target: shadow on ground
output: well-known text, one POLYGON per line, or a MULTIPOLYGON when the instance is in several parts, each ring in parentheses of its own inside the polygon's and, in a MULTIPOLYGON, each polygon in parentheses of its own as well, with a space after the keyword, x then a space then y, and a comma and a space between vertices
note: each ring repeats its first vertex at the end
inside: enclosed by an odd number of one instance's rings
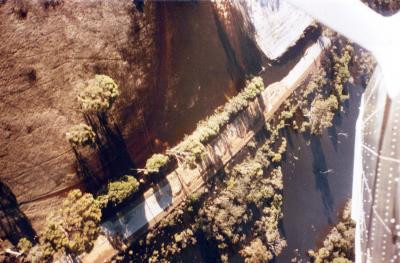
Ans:
POLYGON ((15 196, 7 185, 0 181, 0 239, 6 239, 10 241, 13 245, 16 245, 20 239, 24 237, 28 239, 33 243, 36 234, 29 221, 25 214, 20 210, 19 205, 15 196))

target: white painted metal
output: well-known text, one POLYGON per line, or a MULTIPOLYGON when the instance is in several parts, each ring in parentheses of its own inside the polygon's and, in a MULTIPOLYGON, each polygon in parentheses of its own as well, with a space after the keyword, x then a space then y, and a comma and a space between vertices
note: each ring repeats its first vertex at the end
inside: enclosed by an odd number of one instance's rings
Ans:
POLYGON ((367 49, 372 52, 380 65, 382 69, 386 88, 390 97, 393 98, 400 94, 400 90, 398 86, 400 82, 400 71, 398 65, 398 61, 400 61, 400 30, 400 14, 390 17, 385 17, 380 15, 365 5, 359 0, 286 0, 301 9, 302 9, 317 20, 367 49))

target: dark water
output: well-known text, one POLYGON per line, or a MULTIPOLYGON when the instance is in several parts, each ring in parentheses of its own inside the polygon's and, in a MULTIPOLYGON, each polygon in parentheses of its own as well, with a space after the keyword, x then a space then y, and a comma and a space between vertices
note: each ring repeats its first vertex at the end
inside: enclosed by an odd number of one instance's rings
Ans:
POLYGON ((362 91, 361 86, 350 87, 350 100, 344 104, 344 112, 335 117, 335 126, 329 129, 320 137, 314 137, 310 138, 293 132, 287 132, 288 145, 287 158, 282 167, 284 179, 283 225, 282 229, 288 245, 281 255, 274 262, 290 262, 291 258, 295 256, 294 250, 298 248, 301 258, 306 259, 307 250, 317 247, 333 225, 338 222, 338 216, 348 199, 351 199, 355 129, 356 120, 358 115, 362 91))

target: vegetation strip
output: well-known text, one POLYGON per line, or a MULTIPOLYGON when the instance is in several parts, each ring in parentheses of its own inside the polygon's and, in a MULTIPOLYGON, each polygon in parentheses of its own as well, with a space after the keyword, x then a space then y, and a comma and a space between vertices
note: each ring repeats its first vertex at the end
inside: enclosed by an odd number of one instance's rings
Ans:
POLYGON ((153 172, 157 173, 162 170, 170 162, 170 158, 175 158, 179 165, 183 165, 192 169, 196 168, 197 164, 201 162, 205 155, 205 145, 218 135, 226 124, 230 121, 248 106, 250 102, 260 95, 264 88, 263 80, 259 77, 255 77, 249 81, 241 92, 226 103, 223 107, 217 108, 214 114, 204 120, 199 122, 195 131, 176 146, 167 152, 167 154, 155 154, 148 159, 146 163, 146 172, 149 173, 153 172))

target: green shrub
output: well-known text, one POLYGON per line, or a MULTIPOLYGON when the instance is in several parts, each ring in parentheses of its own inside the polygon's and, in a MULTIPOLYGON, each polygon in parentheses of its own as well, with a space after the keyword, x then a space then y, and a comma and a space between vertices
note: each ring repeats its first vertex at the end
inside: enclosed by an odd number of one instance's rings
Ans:
POLYGON ((339 50, 339 55, 335 53, 335 48, 332 52, 333 62, 332 60, 333 66, 333 86, 335 90, 337 97, 341 101, 348 99, 348 96, 343 94, 343 85, 348 82, 351 76, 349 69, 349 64, 352 58, 353 50, 352 45, 348 44, 343 48, 339 50))
POLYGON ((85 111, 90 112, 104 112, 111 108, 112 105, 115 101, 119 94, 118 86, 113 79, 105 75, 95 75, 94 78, 88 81, 87 85, 78 96, 78 99, 81 104, 81 108, 85 111))
MULTIPOLYGON (((221 259, 229 262, 228 254, 224 254, 235 246, 247 243, 248 237, 259 237, 264 246, 257 257, 251 253, 255 253, 252 242, 243 246, 240 253, 246 262, 251 262, 257 258, 263 258, 266 254, 270 260, 274 256, 280 254, 286 243, 280 236, 278 226, 279 220, 282 216, 281 210, 282 200, 282 196, 278 193, 283 187, 282 174, 280 168, 277 168, 272 171, 269 177, 264 177, 264 166, 252 157, 248 157, 243 161, 235 165, 232 170, 228 170, 228 177, 224 179, 225 186, 211 202, 206 202, 199 211, 197 221, 198 225, 206 235, 207 239, 211 239, 216 242, 220 251, 221 259), (253 221, 253 210, 263 211, 263 216, 253 224, 253 227, 247 232, 243 227, 253 221), (262 209, 269 203, 268 209, 262 209)), ((257 151, 262 151, 261 147, 257 151)))
MULTIPOLYGON (((287 245, 286 241, 281 237, 278 226, 279 220, 283 217, 282 208, 282 195, 276 193, 273 196, 271 204, 262 210, 262 217, 254 223, 252 230, 253 233, 257 233, 257 237, 248 244, 244 246, 240 252, 241 256, 243 257, 245 262, 266 262, 270 260, 275 256, 280 254, 287 245)), ((281 176, 280 179, 282 181, 281 176)))
POLYGON ((24 255, 22 262, 37 263, 47 262, 51 261, 52 257, 53 250, 40 244, 34 246, 30 249, 28 254, 24 255))
POLYGON ((281 114, 281 118, 289 120, 289 119, 293 118, 293 114, 295 114, 291 111, 282 111, 281 114))
POLYGON ((326 71, 324 68, 320 67, 316 70, 316 72, 312 74, 308 83, 307 84, 305 89, 303 93, 303 98, 306 99, 307 99, 309 95, 315 92, 321 91, 324 86, 328 83, 326 71))
POLYGON ((27 239, 25 238, 21 238, 18 243, 17 246, 17 247, 19 251, 20 252, 24 254, 28 254, 32 247, 32 243, 27 239))
POLYGON ((69 142, 73 147, 77 147, 79 146, 83 147, 89 145, 94 145, 96 136, 92 128, 84 123, 81 123, 71 127, 69 131, 66 133, 66 137, 69 142))
POLYGON ((273 259, 274 256, 268 248, 264 245, 262 240, 258 238, 252 240, 249 245, 245 246, 241 251, 240 249, 240 255, 244 258, 244 262, 246 263, 267 262, 268 262, 273 259))
POLYGON ((133 176, 125 175, 119 180, 112 182, 109 183, 107 187, 107 193, 98 197, 97 198, 102 207, 106 207, 110 201, 113 205, 117 205, 121 203, 129 197, 138 190, 139 184, 139 183, 133 176))
POLYGON ((283 190, 283 176, 282 172, 281 167, 277 167, 271 171, 270 178, 269 176, 268 181, 271 185, 276 191, 281 190, 283 190))
POLYGON ((284 154, 286 152, 287 144, 287 139, 284 137, 281 138, 282 140, 277 152, 280 154, 284 154))
POLYGON ((354 249, 355 227, 355 222, 351 219, 350 210, 350 201, 346 206, 344 211, 340 222, 332 229, 323 242, 323 247, 322 247, 316 251, 312 250, 309 251, 308 254, 311 258, 313 262, 333 262, 337 263, 341 262, 345 263, 354 261, 354 249))
MULTIPOLYGON (((274 193, 275 195, 275 191, 274 189, 271 185, 267 184, 260 184, 259 188, 257 189, 251 189, 249 193, 247 194, 245 198, 247 202, 251 202, 257 205, 257 206, 261 206, 262 202, 263 201, 269 198, 273 197, 274 193)), ((267 180, 263 180, 260 182, 267 182, 267 180)))
POLYGON ((186 153, 188 153, 185 159, 191 168, 193 168, 195 167, 195 163, 200 163, 205 157, 205 147, 202 143, 197 140, 191 139, 190 139, 186 141, 186 146, 189 151, 186 153))
POLYGON ((193 133, 194 137, 198 138, 201 143, 206 143, 219 134, 222 127, 226 125, 232 117, 247 107, 249 102, 255 99, 264 89, 264 85, 262 80, 260 77, 256 77, 247 83, 246 87, 241 92, 226 103, 222 109, 218 109, 215 113, 203 121, 200 121, 195 132, 193 133))
POLYGON ((275 153, 272 158, 271 161, 275 163, 277 163, 281 162, 282 158, 282 155, 279 153, 275 153))
POLYGON ((145 169, 146 167, 146 174, 151 173, 159 173, 161 169, 165 167, 169 164, 170 158, 168 155, 160 154, 153 154, 148 160, 147 158, 145 169))
POLYGON ((340 258, 334 258, 332 262, 333 263, 353 263, 353 261, 342 257, 338 257, 340 258))
POLYGON ((311 132, 313 134, 321 134, 327 128, 332 127, 333 123, 332 122, 334 116, 339 106, 337 98, 333 94, 327 99, 315 98, 311 105, 309 120, 310 124, 311 132))
POLYGON ((194 194, 190 194, 188 197, 188 202, 191 204, 198 202, 200 200, 201 194, 197 193, 192 193, 194 194))
POLYGON ((294 128, 300 132, 304 132, 310 129, 312 134, 321 134, 324 129, 331 127, 333 118, 339 108, 339 104, 350 97, 344 90, 344 85, 350 81, 351 73, 349 68, 353 57, 353 46, 333 33, 329 33, 333 42, 332 47, 329 51, 327 58, 321 62, 321 66, 313 73, 305 87, 300 91, 301 99, 300 103, 295 102, 298 106, 299 112, 302 112, 303 118, 296 116, 295 122, 292 122, 294 128))
MULTIPOLYGON (((276 163, 278 163, 282 161, 282 155, 286 152, 287 142, 286 138, 284 137, 281 138, 281 143, 279 146, 277 151, 275 152, 270 148, 272 147, 267 147, 263 150, 266 152, 268 157, 271 158, 271 162, 276 163)), ((275 133, 276 134, 272 134, 271 139, 273 135, 275 137, 279 136, 275 133)), ((274 142, 275 140, 275 139, 271 141, 274 142)))
POLYGON ((263 168, 261 164, 255 160, 249 160, 245 162, 244 162, 239 165, 237 165, 233 168, 232 173, 236 176, 240 175, 245 177, 252 178, 258 178, 262 176, 263 174, 263 168))

